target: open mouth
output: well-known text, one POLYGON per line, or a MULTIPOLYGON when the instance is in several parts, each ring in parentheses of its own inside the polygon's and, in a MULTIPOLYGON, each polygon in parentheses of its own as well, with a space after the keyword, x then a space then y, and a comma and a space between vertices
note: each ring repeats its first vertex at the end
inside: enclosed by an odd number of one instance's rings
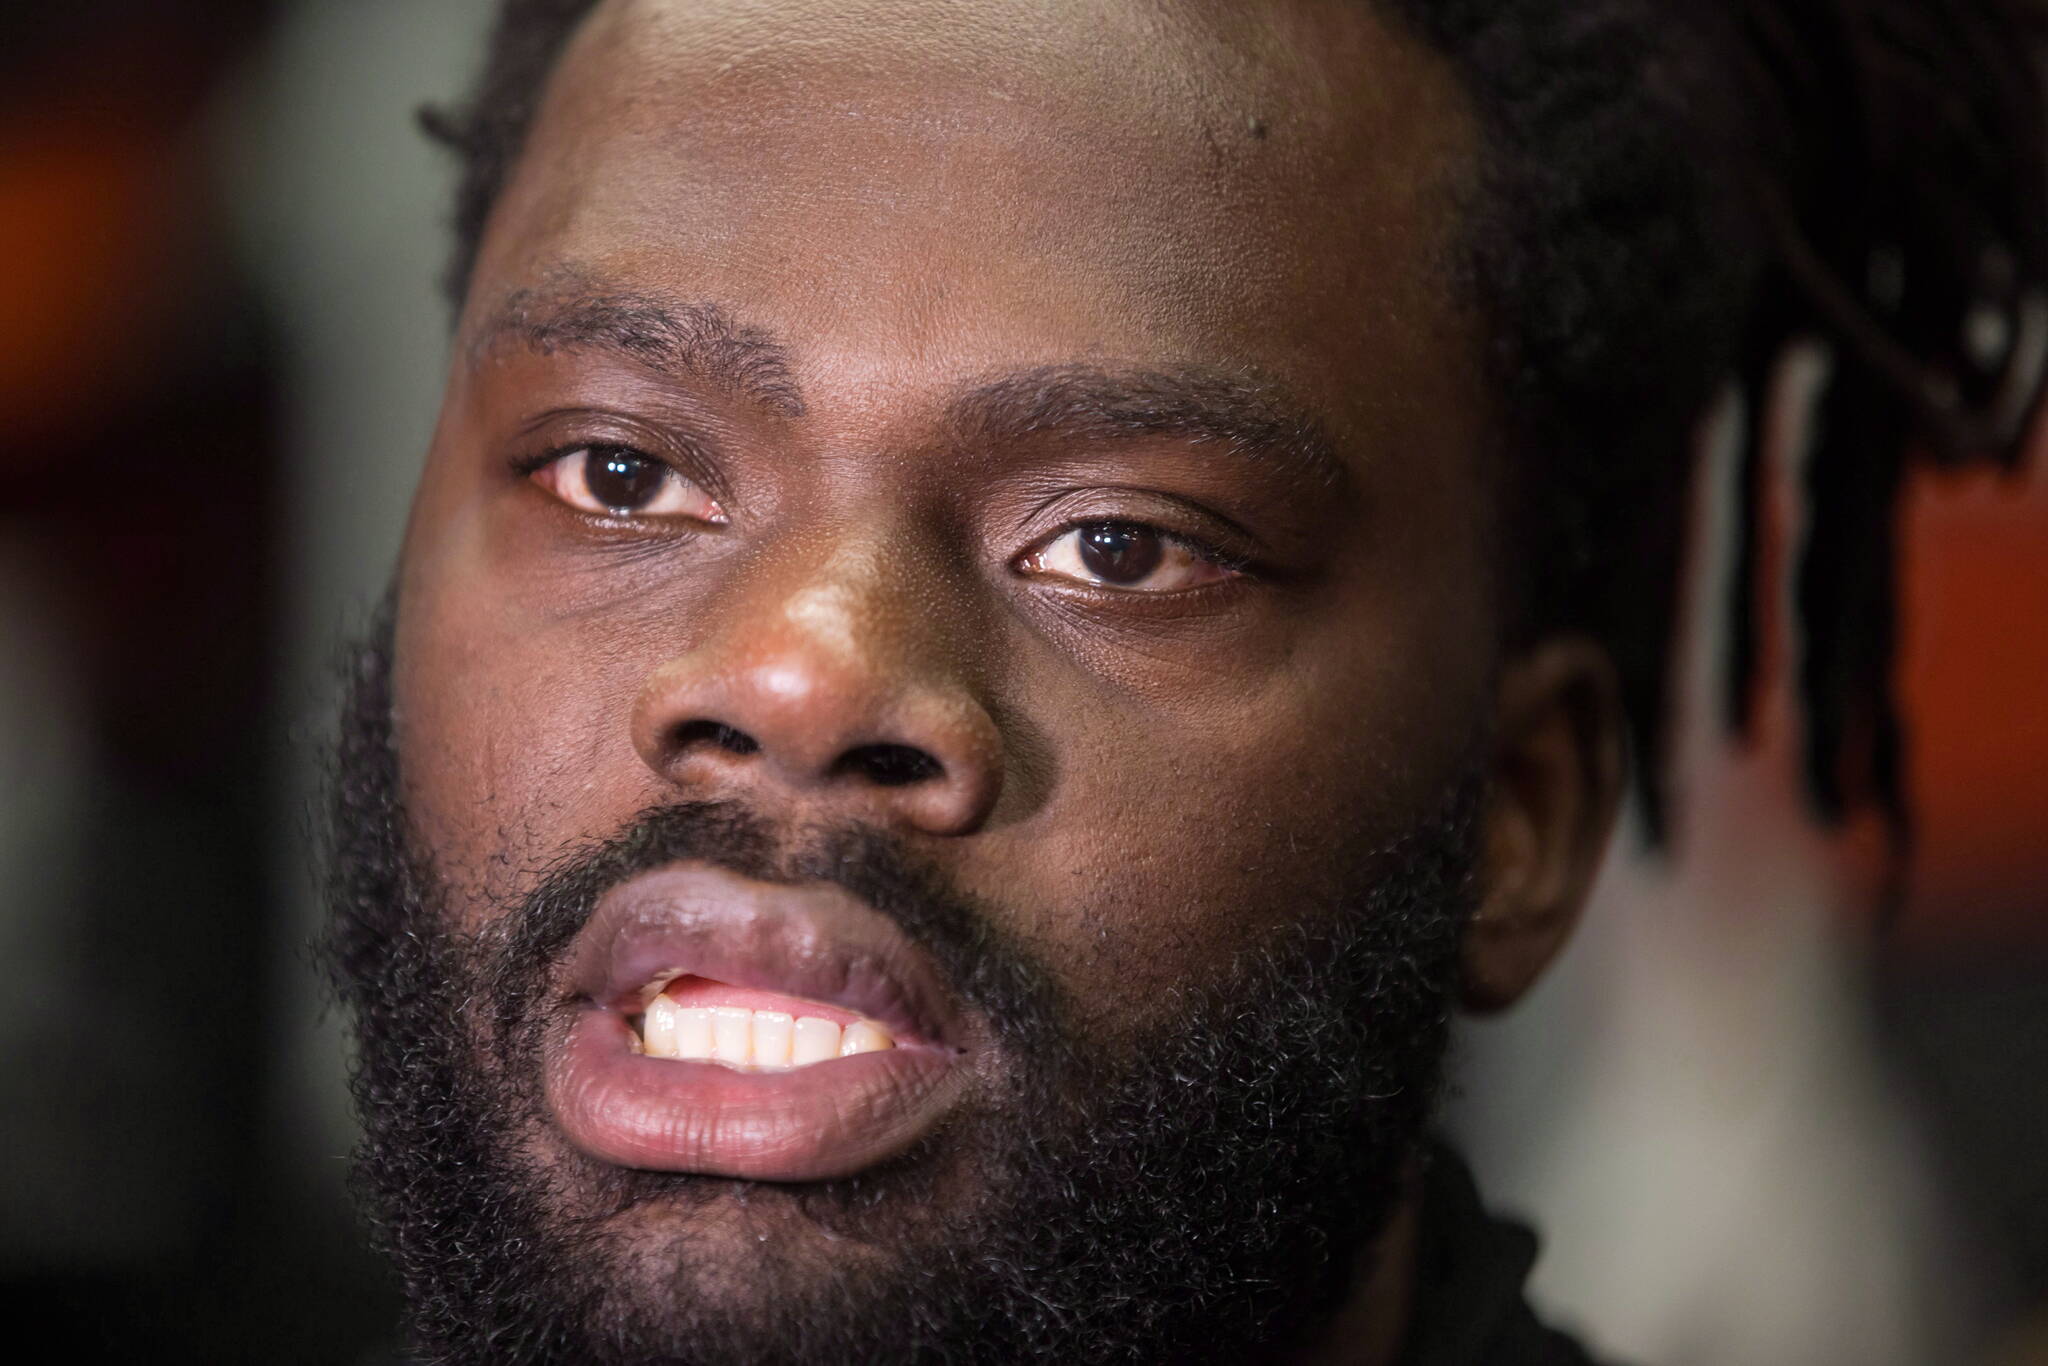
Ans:
POLYGON ((572 1144, 600 1160, 626 1166, 768 1180, 816 1180, 848 1175, 902 1152, 941 1121, 961 1092, 975 1028, 956 1008, 929 963, 882 914, 833 886, 762 884, 709 866, 685 864, 642 875, 607 892, 571 950, 568 980, 581 1006, 546 1048, 543 1082, 555 1124, 572 1144))
POLYGON ((894 1048, 894 1037, 878 1022, 821 1003, 799 1001, 772 993, 741 989, 686 973, 654 985, 650 998, 635 1023, 643 1055, 666 1059, 716 1062, 736 1069, 762 1071, 809 1067, 830 1060, 894 1048))

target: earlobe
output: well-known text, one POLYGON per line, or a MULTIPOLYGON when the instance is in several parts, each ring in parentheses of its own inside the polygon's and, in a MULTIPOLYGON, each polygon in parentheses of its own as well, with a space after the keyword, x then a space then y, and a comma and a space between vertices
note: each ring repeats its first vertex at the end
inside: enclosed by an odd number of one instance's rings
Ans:
POLYGON ((1624 723, 1615 671, 1604 650, 1584 637, 1562 636, 1542 640, 1504 665, 1499 681, 1481 841, 1482 894, 1462 944, 1463 1004, 1474 1013, 1501 1010, 1521 997, 1570 938, 1607 844, 1623 788, 1624 723))

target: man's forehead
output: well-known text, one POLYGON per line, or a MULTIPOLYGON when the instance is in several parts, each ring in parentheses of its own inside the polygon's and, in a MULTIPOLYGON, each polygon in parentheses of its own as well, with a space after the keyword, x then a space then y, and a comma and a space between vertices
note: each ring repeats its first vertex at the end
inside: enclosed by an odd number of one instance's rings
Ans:
MULTIPOLYGON (((581 33, 584 42, 650 57, 641 74, 657 81, 686 75, 708 99, 735 92, 752 101, 768 86, 810 84, 822 100, 878 79, 901 78, 912 84, 963 81, 1004 102, 1111 110, 1144 122, 1146 105, 1187 118, 1240 119, 1257 113, 1255 105, 1289 105, 1295 117, 1315 117, 1315 105, 1331 95, 1324 78, 1383 60, 1381 50, 1401 40, 1371 0, 737 0, 601 0, 581 33)), ((1386 69, 1375 73, 1383 84, 1401 75, 1386 69)), ((1374 91, 1346 89, 1346 96, 1370 98, 1374 91)))
POLYGON ((944 353, 961 374, 1093 358, 1215 366, 1246 360, 1317 389, 1295 360, 1332 361, 1331 337, 1401 329, 1405 344, 1370 364, 1441 373, 1451 339, 1422 336, 1450 313, 1441 262, 1450 232, 1451 187, 1469 161, 1471 126, 1453 79, 1427 51, 1354 4, 949 4, 920 0, 848 5, 619 0, 601 7, 565 53, 482 257, 492 302, 568 260, 675 297, 719 299, 823 356, 835 345, 900 357, 944 353))

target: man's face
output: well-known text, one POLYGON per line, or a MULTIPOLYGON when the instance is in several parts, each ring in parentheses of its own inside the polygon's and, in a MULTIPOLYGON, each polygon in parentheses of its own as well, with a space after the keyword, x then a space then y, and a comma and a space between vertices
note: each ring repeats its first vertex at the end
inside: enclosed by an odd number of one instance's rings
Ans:
MULTIPOLYGON (((810 1314, 828 1352, 862 1313, 943 1318, 915 1289, 949 1276, 995 1295, 999 1244, 1083 1264, 1081 1228, 1107 1211, 1153 1244, 1103 1264, 1172 1266, 1188 1248, 1224 1264, 1219 1304, 1259 1276, 1310 1265, 1318 1284, 1258 1298, 1306 1311, 1385 1212, 1435 1066, 1494 658, 1477 340, 1444 272, 1471 134, 1448 73, 1353 5, 869 6, 648 3, 602 5, 565 54, 480 254, 401 568, 390 700, 359 719, 395 742, 390 840, 369 839, 423 954, 398 981, 358 982, 371 1080, 365 1095, 386 1207, 417 1198, 441 1227, 463 1216, 414 1188, 465 1186, 475 1284, 436 1291, 441 1334, 488 1298, 544 1299, 547 1279, 624 1352, 810 1314), (880 1028, 886 1049, 779 1071, 649 1057, 641 1038, 664 983, 673 1001, 880 1028), (1237 1251, 1186 1226, 1202 1207, 1239 1226, 1329 1217, 1312 1249, 1237 1251), (378 1110, 437 1047, 445 1094, 380 1127, 378 1110), (544 1255, 568 1262, 515 1293, 509 1266, 544 1255), (1159 1165, 1117 1170, 1116 1145, 1159 1165), (1145 1223, 1172 1205, 1180 1234, 1145 1223)), ((431 1231, 395 1236, 430 1262, 431 1231)))

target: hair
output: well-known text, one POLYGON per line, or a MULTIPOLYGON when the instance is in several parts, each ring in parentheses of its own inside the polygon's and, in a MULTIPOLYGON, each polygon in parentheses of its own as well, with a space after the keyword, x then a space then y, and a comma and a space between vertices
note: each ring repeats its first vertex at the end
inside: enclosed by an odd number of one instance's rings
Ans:
MULTIPOLYGON (((1894 685, 1896 532, 1905 477, 1913 463, 2016 465, 2041 392, 2048 328, 2048 117, 2040 62, 2048 42, 2043 0, 1736 0, 1705 7, 1660 0, 1376 0, 1450 60, 1481 117, 1485 143, 1459 249, 1461 283, 1492 326, 1492 377, 1504 400, 1513 630, 1522 639, 1573 630, 1598 638, 1615 660, 1631 721, 1635 767, 1652 838, 1663 826, 1669 661, 1702 414, 1732 378, 1748 396, 1723 673, 1726 721, 1746 731, 1759 672, 1759 566, 1763 559, 1764 394, 1788 347, 1810 337, 1828 346, 1832 364, 1804 461, 1807 539, 1795 570, 1808 792, 1824 820, 1872 807, 1887 820, 1902 858, 1910 836, 1894 685)), ((448 290, 460 304, 487 219, 514 164, 559 52, 596 0, 503 0, 480 80, 465 103, 422 120, 461 160, 448 290)))

